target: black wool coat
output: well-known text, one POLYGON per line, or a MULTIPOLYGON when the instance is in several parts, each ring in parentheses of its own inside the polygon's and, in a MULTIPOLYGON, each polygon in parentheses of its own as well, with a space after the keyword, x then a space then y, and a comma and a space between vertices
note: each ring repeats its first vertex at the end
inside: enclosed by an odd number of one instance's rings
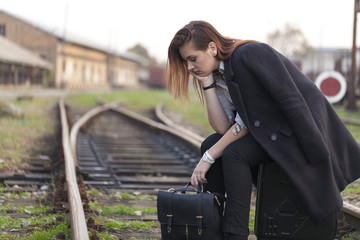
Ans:
POLYGON ((237 111, 246 125, 249 131, 272 158, 289 176, 302 199, 305 207, 316 224, 320 223, 332 214, 340 210, 342 206, 342 199, 340 193, 347 185, 360 177, 360 147, 327 100, 312 81, 302 74, 296 66, 288 59, 266 44, 262 43, 248 43, 238 47, 229 59, 225 60, 225 73, 230 95, 237 111))

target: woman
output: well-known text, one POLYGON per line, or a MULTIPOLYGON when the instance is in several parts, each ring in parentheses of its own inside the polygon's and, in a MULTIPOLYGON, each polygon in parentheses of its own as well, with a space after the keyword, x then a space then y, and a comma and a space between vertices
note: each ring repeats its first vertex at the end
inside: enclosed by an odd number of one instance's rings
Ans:
POLYGON ((320 223, 335 212, 340 210, 342 203, 340 192, 351 182, 360 177, 360 151, 359 146, 327 101, 312 81, 308 79, 285 57, 266 44, 253 41, 243 41, 222 36, 213 26, 203 21, 193 21, 178 31, 172 40, 168 50, 167 86, 169 91, 174 97, 188 100, 188 85, 190 74, 193 78, 193 84, 201 100, 205 99, 209 123, 216 132, 203 142, 201 149, 203 155, 195 168, 191 177, 192 186, 197 186, 198 182, 206 183, 207 190, 217 192, 226 192, 227 200, 223 228, 225 239, 247 239, 249 233, 248 226, 252 179, 256 179, 256 170, 259 164, 269 161, 274 161, 287 173, 298 191, 306 208, 314 221, 320 223), (224 76, 218 73, 224 71, 224 76))

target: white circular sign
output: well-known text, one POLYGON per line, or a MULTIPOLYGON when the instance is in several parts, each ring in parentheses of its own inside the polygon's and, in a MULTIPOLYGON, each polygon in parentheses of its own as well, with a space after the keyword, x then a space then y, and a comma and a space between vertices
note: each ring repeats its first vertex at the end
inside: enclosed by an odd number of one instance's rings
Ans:
POLYGON ((339 72, 335 71, 327 71, 323 72, 316 78, 315 83, 320 90, 328 100, 331 103, 335 103, 339 101, 345 96, 347 85, 345 78, 339 72))

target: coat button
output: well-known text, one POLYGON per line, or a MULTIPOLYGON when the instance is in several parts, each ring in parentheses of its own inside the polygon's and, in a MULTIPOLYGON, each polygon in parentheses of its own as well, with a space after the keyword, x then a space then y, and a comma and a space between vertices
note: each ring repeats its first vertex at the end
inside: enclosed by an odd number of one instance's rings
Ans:
POLYGON ((274 134, 271 134, 270 137, 271 141, 277 141, 278 140, 278 136, 275 132, 274 134))
POLYGON ((261 121, 259 120, 255 120, 254 123, 254 127, 258 128, 259 127, 261 126, 261 121))

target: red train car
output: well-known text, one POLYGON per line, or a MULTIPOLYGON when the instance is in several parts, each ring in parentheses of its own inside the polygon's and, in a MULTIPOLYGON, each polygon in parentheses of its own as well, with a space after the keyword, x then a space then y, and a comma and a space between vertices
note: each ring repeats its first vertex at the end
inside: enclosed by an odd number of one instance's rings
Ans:
POLYGON ((155 66, 153 67, 151 67, 149 76, 148 85, 149 87, 154 88, 164 88, 166 87, 166 83, 165 70, 163 67, 155 66))

